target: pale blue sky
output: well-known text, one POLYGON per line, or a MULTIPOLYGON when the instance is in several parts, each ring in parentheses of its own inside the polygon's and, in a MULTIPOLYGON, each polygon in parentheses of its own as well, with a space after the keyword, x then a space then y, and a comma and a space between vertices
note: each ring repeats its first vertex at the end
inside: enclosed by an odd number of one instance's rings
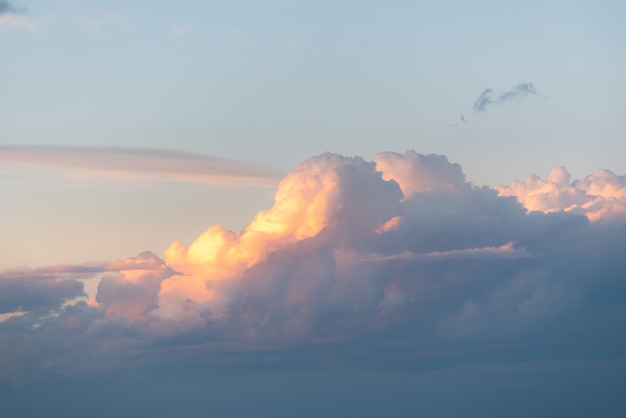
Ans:
POLYGON ((579 178, 602 166, 624 172, 626 88, 626 32, 622 18, 626 12, 623 2, 454 2, 369 1, 317 2, 147 2, 31 1, 13 2, 29 10, 27 17, 37 23, 37 29, 8 29, 0 32, 1 76, 5 86, 0 99, 0 137, 3 144, 112 145, 184 149, 226 158, 250 160, 289 170, 308 157, 328 150, 368 158, 378 151, 413 148, 422 153, 438 152, 461 164, 470 180, 478 184, 504 183, 532 172, 543 175, 555 165, 564 164, 579 178), (486 87, 501 93, 525 82, 535 84, 538 94, 520 103, 508 103, 478 116, 471 114, 474 101, 486 87), (471 124, 452 128, 462 113, 471 124))

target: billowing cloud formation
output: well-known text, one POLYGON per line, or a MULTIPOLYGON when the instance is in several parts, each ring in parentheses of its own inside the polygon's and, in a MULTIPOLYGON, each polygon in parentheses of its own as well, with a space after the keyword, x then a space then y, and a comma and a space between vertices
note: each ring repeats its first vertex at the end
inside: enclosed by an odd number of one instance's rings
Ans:
POLYGON ((547 213, 563 211, 583 214, 593 221, 626 220, 626 176, 619 176, 606 169, 598 170, 593 174, 581 180, 570 181, 571 175, 564 166, 558 166, 551 171, 545 180, 535 175, 530 175, 522 182, 514 181, 508 186, 499 186, 495 188, 503 196, 515 196, 529 211, 539 211, 547 213))
POLYGON ((122 178, 126 180, 152 180, 233 185, 260 185, 265 186, 275 183, 279 175, 278 171, 255 164, 220 159, 198 154, 168 150, 110 147, 101 148, 85 147, 38 146, 0 146, 0 164, 31 167, 54 168, 64 170, 75 176, 98 176, 108 178, 122 178))
POLYGON ((494 91, 489 88, 483 91, 483 92, 475 102, 473 107, 475 111, 480 112, 486 111, 488 107, 494 104, 500 105, 507 102, 515 100, 520 100, 526 98, 527 96, 537 94, 537 91, 532 83, 521 83, 511 90, 503 92, 498 96, 494 98, 494 91))
MULTIPOLYGON (((98 295, 98 301, 106 308, 107 312, 115 312, 115 301, 110 308, 106 291, 109 281, 115 281, 119 277, 123 277, 126 283, 137 283, 147 276, 166 277, 174 273, 166 267, 160 258, 150 252, 144 252, 138 256, 125 260, 106 263, 96 263, 77 265, 60 265, 34 269, 17 269, 0 272, 0 314, 48 309, 59 307, 63 303, 81 296, 87 296, 83 291, 84 286, 80 279, 87 278, 99 273, 112 272, 116 275, 104 276, 99 284, 102 288, 98 295)), ((98 302, 90 301, 91 305, 98 302)))
POLYGON ((21 28, 34 29, 38 28, 36 22, 27 17, 19 10, 7 0, 0 0, 0 30, 13 28, 16 29, 21 28))
MULTIPOLYGON (((497 361, 550 358, 556 352, 568 358, 620 355, 626 345, 626 307, 625 220, 599 208, 615 203, 610 199, 596 201, 594 212, 561 211, 558 202, 544 207, 545 212, 529 212, 515 197, 503 196, 503 189, 478 188, 467 182, 461 168, 441 155, 379 153, 373 162, 326 153, 301 164, 279 183, 273 208, 261 212, 239 233, 217 225, 208 229, 189 246, 174 241, 162 260, 149 252, 124 262, 99 266, 109 272, 102 277, 95 300, 62 307, 48 302, 48 312, 36 311, 0 322, 0 377, 16 379, 43 372, 84 373, 123 368, 162 367, 259 370, 264 368, 357 367, 415 370, 486 359, 497 361), (606 222, 592 222, 584 215, 598 216, 606 222)), ((598 196, 622 193, 624 179, 601 171, 570 187, 598 196)), ((57 277, 67 280, 85 272, 76 266, 58 270, 57 277)), ((558 170, 545 181, 564 188, 568 177, 558 170)))

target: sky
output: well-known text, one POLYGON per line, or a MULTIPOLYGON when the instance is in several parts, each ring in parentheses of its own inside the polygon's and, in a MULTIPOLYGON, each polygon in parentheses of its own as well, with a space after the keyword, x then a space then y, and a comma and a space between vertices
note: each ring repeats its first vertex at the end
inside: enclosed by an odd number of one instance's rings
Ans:
POLYGON ((623 254, 626 247, 626 50, 625 3, 617 1, 441 2, 385 1, 259 2, 0 0, 0 349, 0 405, 12 416, 126 416, 312 416, 624 416, 626 380, 626 265, 623 254))

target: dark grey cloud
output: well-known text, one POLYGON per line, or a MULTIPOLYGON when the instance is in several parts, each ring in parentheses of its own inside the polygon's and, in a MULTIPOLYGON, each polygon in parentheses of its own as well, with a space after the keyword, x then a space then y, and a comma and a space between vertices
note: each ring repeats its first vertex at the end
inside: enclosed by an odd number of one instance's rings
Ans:
POLYGON ((44 276, 36 276, 9 277, 3 276, 0 272, 0 314, 25 311, 57 308, 63 303, 79 296, 83 296, 83 283, 79 281, 71 279, 67 279, 44 276))
POLYGON ((532 83, 520 83, 512 89, 504 92, 497 96, 494 95, 494 91, 489 88, 483 91, 474 104, 473 109, 478 112, 485 112, 492 104, 500 105, 510 101, 521 100, 528 96, 537 94, 537 91, 535 87, 532 83))
POLYGON ((474 109, 475 111, 482 112, 486 110, 488 105, 492 104, 493 102, 493 90, 491 89, 485 89, 481 94, 474 104, 474 109))

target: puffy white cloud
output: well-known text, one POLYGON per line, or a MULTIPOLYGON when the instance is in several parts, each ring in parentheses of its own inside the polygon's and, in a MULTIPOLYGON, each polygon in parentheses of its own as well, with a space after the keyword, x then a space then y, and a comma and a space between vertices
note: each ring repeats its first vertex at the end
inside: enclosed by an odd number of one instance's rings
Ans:
POLYGON ((419 154, 412 150, 407 150, 404 155, 392 152, 384 152, 376 154, 375 159, 377 170, 382 171, 384 180, 394 180, 399 184, 406 199, 416 193, 437 190, 453 190, 463 186, 466 182, 461 167, 457 164, 450 164, 445 156, 433 154, 425 155, 419 154))
MULTIPOLYGON (((373 162, 328 153, 302 163, 279 184, 273 207, 260 213, 239 233, 217 225, 206 230, 189 246, 174 241, 162 260, 149 252, 123 262, 49 268, 69 280, 77 274, 104 272, 95 301, 60 308, 50 305, 49 312, 10 318, 0 325, 0 354, 21 359, 10 364, 25 364, 46 357, 47 370, 80 370, 97 365, 126 368, 138 358, 156 364, 183 363, 188 367, 262 367, 267 364, 295 367, 342 363, 348 367, 419 367, 428 357, 428 347, 437 346, 443 362, 473 359, 477 352, 520 359, 529 354, 522 347, 530 345, 536 358, 557 347, 584 356, 611 341, 623 345, 624 325, 614 319, 626 315, 626 268, 622 254, 626 244, 626 224, 610 205, 623 199, 624 178, 602 170, 580 182, 571 182, 565 168, 555 169, 545 181, 536 177, 499 190, 471 186, 458 165, 449 163, 445 157, 408 151, 404 154, 380 153, 373 162), (24 353, 19 348, 26 328, 40 349, 24 353), (535 203, 542 211, 529 212, 517 201, 535 203), (67 334, 63 342, 50 334, 57 327, 67 334), (72 341, 72 359, 62 349, 66 341, 72 341), (589 222, 598 214, 605 222, 589 222)), ((15 375, 16 371, 0 364, 0 375, 15 375)))
POLYGON ((619 176, 606 169, 599 170, 581 180, 570 181, 571 176, 565 167, 560 166, 552 169, 545 180, 535 175, 530 175, 522 182, 514 181, 508 186, 500 186, 496 187, 501 196, 514 196, 530 211, 552 212, 565 211, 585 214, 591 221, 626 219, 626 176, 619 176))

